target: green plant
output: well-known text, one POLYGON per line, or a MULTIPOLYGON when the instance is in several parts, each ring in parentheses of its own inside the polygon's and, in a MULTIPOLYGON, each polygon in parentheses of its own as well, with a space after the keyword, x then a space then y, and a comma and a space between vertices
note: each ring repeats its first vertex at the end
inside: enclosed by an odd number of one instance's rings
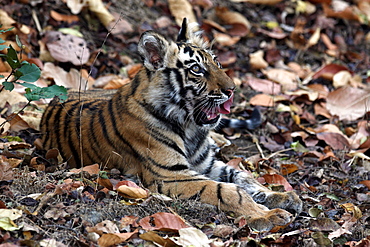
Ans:
MULTIPOLYGON (((31 83, 37 81, 40 77, 41 73, 40 69, 37 65, 30 63, 26 61, 21 61, 22 53, 24 51, 25 47, 19 40, 18 36, 16 36, 16 42, 20 49, 19 55, 17 52, 10 44, 10 46, 4 45, 5 41, 0 37, 0 51, 7 49, 7 54, 0 54, 0 55, 9 65, 12 69, 10 73, 7 77, 0 75, 0 79, 5 78, 5 79, 2 83, 2 88, 0 85, 0 92, 5 89, 6 90, 12 91, 17 83, 18 84, 24 86, 26 92, 24 95, 28 101, 21 111, 33 101, 36 101, 42 99, 52 98, 58 96, 61 101, 65 101, 67 98, 67 91, 65 87, 61 86, 55 85, 48 87, 40 87, 31 83)), ((11 31, 14 27, 6 29, 0 30, 0 34, 11 31)), ((4 123, 0 123, 0 128, 4 123)))
MULTIPOLYGON (((36 81, 40 78, 41 72, 39 68, 34 64, 30 64, 29 62, 20 60, 21 55, 25 47, 19 40, 18 36, 16 36, 16 42, 21 49, 19 57, 15 49, 11 46, 1 45, 6 42, 0 38, 0 50, 7 49, 7 54, 0 54, 9 65, 12 69, 11 73, 7 76, 2 84, 4 86, 0 89, 0 93, 4 89, 11 91, 14 89, 15 83, 26 87, 26 92, 24 95, 29 102, 42 99, 51 98, 58 96, 62 101, 67 99, 67 92, 65 88, 61 86, 55 85, 48 87, 39 87, 30 83, 36 81)), ((14 28, 8 28, 10 29, 0 30, 0 34, 11 30, 14 28)), ((0 78, 4 78, 4 76, 0 75, 0 78)))

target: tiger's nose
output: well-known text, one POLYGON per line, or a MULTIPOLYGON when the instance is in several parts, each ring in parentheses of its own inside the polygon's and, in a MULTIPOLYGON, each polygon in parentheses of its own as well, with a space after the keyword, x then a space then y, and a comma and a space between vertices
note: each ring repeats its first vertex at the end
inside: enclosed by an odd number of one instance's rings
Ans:
POLYGON ((222 93, 223 93, 229 97, 231 97, 234 91, 235 87, 227 89, 221 89, 222 93))

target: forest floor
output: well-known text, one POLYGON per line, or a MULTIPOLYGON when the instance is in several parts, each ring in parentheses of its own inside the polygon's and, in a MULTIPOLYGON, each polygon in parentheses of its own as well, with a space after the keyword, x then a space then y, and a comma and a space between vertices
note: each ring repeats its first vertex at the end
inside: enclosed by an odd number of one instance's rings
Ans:
MULTIPOLYGON (((199 23, 205 38, 212 41, 212 48, 228 74, 237 84, 235 102, 230 117, 248 119, 255 106, 262 112, 263 124, 255 130, 222 129, 221 133, 233 143, 220 148, 217 157, 235 167, 248 169, 263 184, 274 190, 296 191, 303 202, 303 211, 292 223, 276 232, 257 233, 231 215, 216 208, 199 202, 167 198, 162 195, 147 194, 145 188, 131 187, 134 195, 140 199, 129 199, 117 189, 122 185, 133 186, 118 170, 112 170, 104 177, 98 165, 90 164, 82 170, 64 169, 65 163, 58 161, 58 152, 50 149, 46 154, 38 149, 41 135, 38 126, 47 101, 34 102, 14 118, 13 113, 17 113, 28 101, 22 96, 23 88, 19 87, 12 91, 2 90, 0 94, 0 124, 11 116, 13 120, 0 128, 0 246, 153 246, 208 246, 370 246, 370 25, 370 1, 315 0, 309 1, 262 0, 263 5, 248 1, 198 0, 180 1, 148 0, 104 1, 104 8, 99 0, 91 1, 84 6, 78 1, 2 0, 0 4, 0 23, 3 29, 12 26, 16 28, 0 36, 9 45, 16 47, 16 34, 25 46, 22 59, 38 65, 41 70, 41 77, 36 83, 41 86, 56 84, 78 90, 81 81, 88 81, 88 88, 116 89, 130 80, 141 65, 137 50, 137 43, 142 32, 152 29, 174 40, 179 30, 179 22, 184 16, 199 23), (62 39, 56 39, 58 32, 63 32, 62 39)), ((12 69, 0 59, 0 74, 8 76, 12 69)))

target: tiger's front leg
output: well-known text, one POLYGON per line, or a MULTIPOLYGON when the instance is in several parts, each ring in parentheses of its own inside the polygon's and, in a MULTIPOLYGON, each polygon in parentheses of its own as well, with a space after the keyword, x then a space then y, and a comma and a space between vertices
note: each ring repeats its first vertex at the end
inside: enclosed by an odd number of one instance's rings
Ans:
POLYGON ((216 161, 213 168, 209 173, 205 175, 217 181, 233 183, 237 184, 247 192, 253 199, 256 203, 261 204, 265 206, 270 209, 279 208, 284 209, 290 212, 298 215, 302 210, 302 202, 295 192, 278 192, 272 191, 262 185, 247 172, 238 171, 220 161, 216 161))
MULTIPOLYGON (((274 209, 270 210, 265 207, 258 204, 242 188, 235 184, 231 183, 224 183, 211 180, 190 170, 177 171, 174 176, 167 177, 156 181, 150 181, 149 189, 152 191, 157 191, 174 198, 186 199, 193 198, 199 198, 201 202, 219 206, 221 210, 228 212, 232 211, 238 216, 244 216, 251 228, 257 231, 268 231, 277 226, 285 225, 291 222, 293 218, 289 212, 281 209, 274 209)), ((145 179, 145 172, 142 177, 145 179)))

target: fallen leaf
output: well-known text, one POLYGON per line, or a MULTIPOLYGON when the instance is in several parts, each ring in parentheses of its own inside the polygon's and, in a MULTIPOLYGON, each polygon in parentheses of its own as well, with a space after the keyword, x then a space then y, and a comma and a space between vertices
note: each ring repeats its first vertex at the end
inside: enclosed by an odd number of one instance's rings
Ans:
POLYGON ((262 70, 262 71, 267 77, 269 79, 282 85, 282 92, 291 91, 295 90, 297 87, 297 80, 298 76, 294 73, 290 71, 288 71, 284 69, 272 68, 273 69, 262 70))
POLYGON ((274 105, 274 99, 270 95, 264 94, 258 94, 254 96, 250 99, 250 104, 253 105, 258 105, 268 107, 273 107, 274 105))
POLYGON ((109 24, 115 20, 114 16, 110 13, 104 5, 102 1, 103 0, 89 0, 88 2, 87 0, 89 10, 93 12, 99 19, 102 24, 107 28, 109 27, 109 24))
POLYGON ((183 18, 187 18, 189 23, 197 23, 197 21, 191 5, 188 0, 168 0, 168 5, 172 15, 175 19, 177 25, 181 27, 183 20, 183 18))
POLYGON ((69 9, 70 9, 73 14, 79 14, 83 7, 87 6, 88 0, 63 0, 67 5, 69 9))
POLYGON ((41 77, 46 79, 50 79, 54 80, 55 84, 57 85, 76 90, 85 89, 85 85, 87 84, 86 89, 91 89, 92 87, 93 82, 86 80, 86 78, 82 78, 82 74, 77 70, 73 68, 68 72, 61 68, 62 67, 57 66, 52 63, 48 62, 49 63, 45 63, 44 68, 41 73, 41 77))
POLYGON ((227 31, 230 35, 243 37, 247 35, 249 33, 251 26, 250 22, 241 14, 237 12, 231 11, 226 7, 218 7, 220 6, 216 7, 216 16, 221 20, 221 24, 222 24, 226 27, 227 25, 227 31))
POLYGON ((369 111, 370 103, 370 91, 362 89, 347 86, 345 87, 339 88, 329 93, 327 97, 327 102, 326 106, 331 115, 337 115, 339 118, 339 120, 347 120, 352 121, 362 117, 365 113, 369 111))
POLYGON ((139 235, 139 236, 141 239, 153 242, 159 245, 159 246, 174 247, 178 247, 178 245, 176 244, 170 239, 166 236, 165 237, 159 236, 156 232, 152 231, 150 231, 139 235))
POLYGON ((238 36, 231 37, 230 35, 222 33, 216 32, 214 34, 214 38, 215 42, 216 42, 223 46, 232 46, 236 44, 240 39, 240 37, 238 36))
POLYGON ((286 192, 287 191, 293 191, 293 189, 292 187, 286 179, 282 176, 278 174, 266 174, 262 176, 267 183, 270 184, 276 184, 283 185, 286 192))
POLYGON ((277 95, 281 93, 281 85, 270 80, 257 78, 249 75, 245 77, 245 79, 248 85, 254 90, 258 92, 261 92, 265 94, 273 95, 277 95))
POLYGON ((298 166, 295 164, 281 164, 280 166, 281 174, 285 176, 298 170, 298 166))
POLYGON ((119 233, 119 230, 117 225, 112 221, 108 220, 105 220, 101 222, 96 224, 94 227, 87 227, 86 230, 88 232, 94 232, 100 235, 102 235, 105 233, 119 233))
POLYGON ((230 0, 233 2, 246 2, 254 4, 259 4, 274 5, 282 1, 283 0, 230 0))
POLYGON ((99 246, 106 247, 117 245, 124 242, 130 238, 136 233, 138 232, 138 229, 134 229, 136 230, 132 232, 122 233, 107 233, 102 235, 98 240, 98 242, 99 246))
POLYGON ((347 71, 349 70, 345 67, 341 65, 335 64, 329 64, 324 66, 315 73, 312 77, 314 79, 321 77, 325 79, 332 80, 335 74, 343 70, 347 71))
POLYGON ((319 140, 323 140, 335 150, 346 150, 350 148, 350 145, 348 141, 344 136, 343 134, 328 132, 324 132, 316 134, 316 136, 319 140))
POLYGON ((10 219, 11 220, 15 220, 21 217, 23 213, 23 211, 22 210, 14 209, 0 209, 0 218, 4 218, 5 217, 10 219))
POLYGON ((352 203, 345 203, 340 205, 343 209, 345 209, 346 212, 351 214, 354 218, 359 219, 363 216, 362 212, 359 207, 356 206, 352 203))
POLYGON ((74 15, 64 15, 57 12, 53 10, 50 11, 50 15, 54 20, 59 21, 61 21, 66 22, 70 24, 73 22, 78 22, 79 20, 78 16, 74 15))
POLYGON ((0 228, 6 231, 11 231, 20 230, 18 229, 22 228, 22 226, 18 226, 8 217, 0 217, 0 228))
POLYGON ((184 247, 192 246, 207 247, 208 247, 212 240, 208 239, 207 235, 206 235, 200 230, 193 227, 189 227, 191 228, 187 228, 179 229, 179 237, 170 237, 170 239, 174 241, 177 244, 184 247))
POLYGON ((185 228, 189 227, 189 226, 185 224, 184 220, 178 216, 170 213, 160 212, 144 218, 139 221, 139 225, 144 229, 148 231, 154 230, 169 231, 177 231, 183 228, 185 228))
POLYGON ((350 82, 350 80, 352 77, 351 73, 349 71, 344 70, 337 72, 333 77, 333 86, 336 88, 347 86, 350 82))
POLYGON ((131 187, 126 185, 120 185, 116 190, 121 196, 132 199, 138 199, 147 198, 149 195, 147 191, 139 187, 140 188, 135 187, 131 187))
POLYGON ((264 53, 263 50, 259 50, 257 51, 249 54, 250 60, 249 59, 250 64, 253 69, 263 69, 269 66, 268 65, 268 64, 263 57, 264 57, 264 53))
POLYGON ((334 231, 340 228, 340 226, 333 220, 329 218, 319 218, 310 221, 310 229, 313 231, 334 231))
POLYGON ((70 62, 76 65, 81 65, 85 64, 88 60, 90 56, 90 52, 87 46, 86 41, 82 38, 67 34, 57 31, 49 31, 45 33, 43 40, 47 47, 52 57, 56 60, 62 62, 70 62))

